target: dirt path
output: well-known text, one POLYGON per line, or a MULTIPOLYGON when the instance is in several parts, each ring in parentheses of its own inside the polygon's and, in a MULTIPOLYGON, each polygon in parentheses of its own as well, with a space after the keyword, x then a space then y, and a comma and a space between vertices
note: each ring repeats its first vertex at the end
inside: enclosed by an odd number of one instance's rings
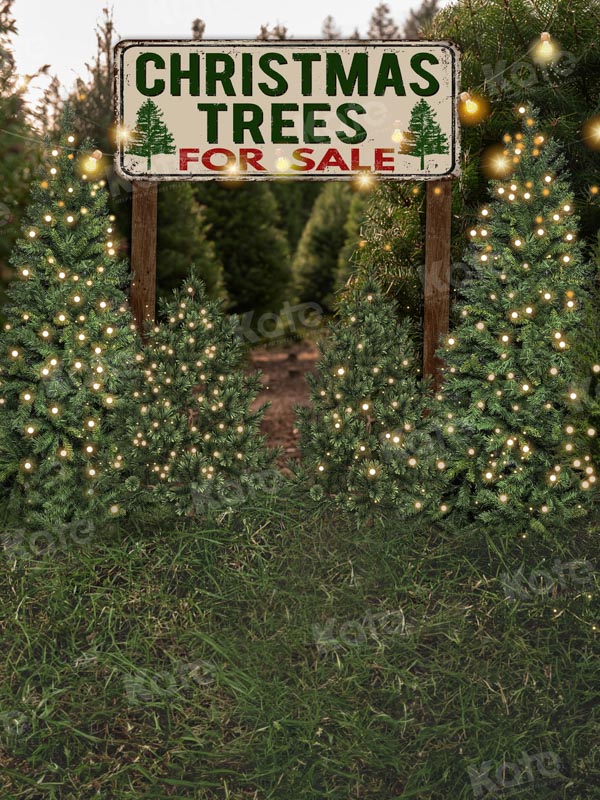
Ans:
POLYGON ((298 435, 295 426, 295 406, 309 404, 309 392, 305 377, 307 373, 315 371, 315 362, 318 356, 318 350, 311 343, 300 343, 284 347, 272 348, 262 347, 253 351, 251 357, 252 365, 263 373, 261 379, 263 389, 252 407, 255 407, 267 401, 271 403, 265 414, 261 428, 268 438, 268 445, 283 447, 283 452, 278 464, 283 467, 289 459, 297 459, 299 455, 297 447, 298 435))

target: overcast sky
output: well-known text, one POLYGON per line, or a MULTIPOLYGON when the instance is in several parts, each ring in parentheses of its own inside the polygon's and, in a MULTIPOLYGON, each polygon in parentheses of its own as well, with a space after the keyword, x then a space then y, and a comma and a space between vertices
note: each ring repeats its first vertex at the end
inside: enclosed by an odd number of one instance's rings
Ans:
MULTIPOLYGON (((283 3, 275 0, 170 0, 114 0, 113 7, 118 38, 187 38, 191 36, 191 21, 199 16, 207 23, 206 36, 212 38, 240 38, 255 37, 263 23, 287 25, 291 35, 297 38, 319 37, 323 19, 331 13, 345 36, 350 35, 356 26, 365 35, 370 15, 378 0, 363 2, 343 0, 304 0, 294 3, 283 3)), ((107 0, 15 0, 14 11, 19 31, 14 43, 19 74, 33 73, 40 65, 51 64, 51 74, 57 74, 65 88, 70 88, 77 76, 85 74, 85 62, 91 60, 95 51, 95 27, 102 15, 102 7, 112 4, 107 0)), ((388 4, 397 22, 403 24, 410 8, 419 5, 421 0, 389 0, 388 4)), ((32 99, 39 95, 40 83, 31 92, 32 99)))

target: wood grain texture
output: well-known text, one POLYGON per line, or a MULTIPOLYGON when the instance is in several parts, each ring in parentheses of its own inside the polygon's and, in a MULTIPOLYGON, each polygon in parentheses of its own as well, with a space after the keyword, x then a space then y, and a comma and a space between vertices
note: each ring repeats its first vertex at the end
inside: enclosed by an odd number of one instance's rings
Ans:
POLYGON ((452 180, 440 180, 428 182, 426 193, 426 245, 425 268, 424 309, 424 340, 423 373, 433 377, 436 388, 442 383, 440 369, 442 362, 435 354, 440 342, 440 337, 447 333, 449 328, 450 274, 452 180))
POLYGON ((132 313, 138 329, 142 333, 146 319, 154 322, 156 301, 156 260, 158 186, 155 182, 133 181, 132 214, 131 267, 133 273, 130 297, 132 313))

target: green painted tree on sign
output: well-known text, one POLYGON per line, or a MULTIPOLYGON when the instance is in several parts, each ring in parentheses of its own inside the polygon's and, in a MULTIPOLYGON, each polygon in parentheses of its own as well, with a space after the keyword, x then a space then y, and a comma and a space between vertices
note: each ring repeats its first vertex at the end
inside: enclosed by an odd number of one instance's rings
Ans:
POLYGON ((129 147, 126 151, 127 154, 146 157, 148 170, 150 169, 152 156, 158 154, 172 154, 176 152, 173 136, 163 120, 163 113, 157 105, 151 100, 147 100, 142 104, 137 113, 136 129, 131 133, 131 139, 129 147))
POLYGON ((445 154, 449 153, 447 136, 442 132, 434 111, 423 98, 412 108, 408 134, 405 138, 401 152, 420 157, 420 169, 424 169, 426 155, 445 154))

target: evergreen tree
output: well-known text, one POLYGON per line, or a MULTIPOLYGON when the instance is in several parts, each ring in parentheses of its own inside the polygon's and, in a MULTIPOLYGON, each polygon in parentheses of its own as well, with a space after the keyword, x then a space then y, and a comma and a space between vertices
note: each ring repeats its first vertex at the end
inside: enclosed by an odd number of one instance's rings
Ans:
POLYGON ((296 291, 301 302, 318 302, 327 309, 332 308, 340 251, 344 244, 344 227, 348 214, 351 198, 351 190, 347 184, 340 182, 329 182, 322 191, 314 205, 311 216, 306 225, 299 243, 293 266, 296 291))
POLYGON ((585 310, 585 314, 578 332, 574 349, 576 357, 576 366, 579 383, 577 391, 581 398, 582 408, 588 422, 587 434, 591 437, 590 441, 593 463, 596 467, 600 467, 600 386, 600 233, 599 231, 597 244, 594 249, 595 279, 592 284, 590 295, 590 300, 585 310))
POLYGON ((399 39, 399 29, 394 21, 388 3, 382 2, 376 7, 371 16, 367 33, 367 38, 372 39, 399 39))
MULTIPOLYGON (((96 31, 97 50, 92 63, 87 65, 88 76, 86 80, 80 78, 68 101, 73 111, 75 132, 83 139, 90 138, 98 142, 99 148, 105 155, 95 174, 105 176, 110 190, 110 205, 120 236, 130 239, 131 213, 131 182, 119 179, 114 172, 112 158, 116 143, 116 135, 112 110, 113 70, 113 53, 116 37, 112 13, 104 9, 104 16, 96 31)), ((188 272, 191 264, 195 265, 211 296, 218 297, 223 293, 222 270, 210 241, 207 223, 202 210, 197 204, 194 191, 189 183, 160 183, 158 191, 157 280, 158 295, 170 294, 188 272)))
POLYGON ((352 197, 347 218, 344 227, 345 240, 338 257, 337 272, 335 287, 337 291, 342 289, 355 269, 358 253, 365 245, 365 240, 360 236, 365 221, 366 207, 368 196, 362 192, 355 192, 352 197))
POLYGON ((283 177, 270 183, 270 188, 277 202, 282 224, 286 232, 290 250, 294 253, 306 224, 310 216, 316 200, 323 189, 323 185, 317 181, 287 180, 283 177))
POLYGON ((342 34, 340 28, 336 24, 334 19, 332 15, 328 15, 325 19, 322 26, 322 38, 326 40, 336 40, 340 39, 342 34))
POLYGON ((535 116, 524 109, 523 132, 504 137, 507 154, 517 162, 511 178, 492 182, 494 199, 480 210, 480 220, 471 231, 472 244, 466 259, 475 273, 465 288, 458 325, 439 354, 447 361, 445 393, 449 410, 445 430, 452 453, 450 474, 456 482, 456 511, 458 519, 478 517, 483 524, 493 523, 500 533, 524 534, 544 531, 548 525, 561 526, 584 513, 586 497, 596 481, 589 455, 584 454, 586 425, 576 412, 578 403, 572 346, 582 315, 590 275, 577 239, 578 220, 573 210, 573 195, 563 171, 565 160, 556 141, 549 141, 538 131, 535 116))
POLYGON ((440 126, 435 117, 435 113, 426 100, 420 99, 411 110, 411 117, 409 125, 409 136, 405 136, 400 151, 420 158, 420 170, 424 169, 426 155, 443 154, 448 153, 448 141, 446 135, 442 133, 440 126))
POLYGON ((278 23, 270 29, 268 23, 265 25, 261 25, 260 31, 257 37, 258 41, 283 41, 288 39, 288 28, 278 23))
POLYGON ((122 287, 128 274, 126 264, 116 261, 112 239, 114 231, 107 212, 106 192, 77 177, 73 149, 77 146, 73 134, 64 134, 60 144, 49 151, 45 179, 34 184, 22 234, 11 259, 19 277, 9 289, 10 304, 5 310, 8 321, 0 339, 0 476, 11 510, 28 523, 47 525, 89 518, 98 521, 113 508, 110 494, 103 491, 109 454, 121 400, 120 394, 126 372, 131 368, 136 340, 122 287))
POLYGON ((303 465, 300 474, 312 486, 311 495, 316 499, 329 498, 340 508, 358 513, 360 518, 384 519, 388 516, 409 516, 427 511, 437 514, 444 460, 435 436, 438 416, 436 401, 426 394, 416 378, 416 357, 408 323, 398 324, 393 303, 385 298, 375 282, 366 280, 361 287, 352 287, 340 302, 337 321, 331 325, 327 347, 322 347, 317 376, 309 377, 312 407, 297 409, 303 465))
POLYGON ((152 100, 148 99, 140 107, 137 112, 136 127, 131 133, 125 152, 132 155, 145 157, 147 169, 150 170, 152 156, 158 154, 172 154, 176 152, 173 135, 169 131, 163 119, 163 113, 160 109, 152 100))
POLYGON ((401 317, 408 316, 419 321, 422 315, 422 273, 417 266, 424 263, 422 235, 424 223, 423 193, 420 187, 406 183, 381 182, 373 192, 366 197, 365 219, 361 227, 361 242, 355 258, 357 263, 356 276, 359 281, 366 279, 372 274, 376 276, 380 285, 396 299, 401 317))
POLYGON ((179 286, 193 264, 197 275, 201 278, 208 296, 215 299, 225 297, 222 268, 217 258, 215 245, 208 237, 210 233, 204 209, 197 203, 194 190, 191 184, 182 182, 159 186, 157 215, 160 222, 157 232, 157 253, 161 260, 157 265, 158 297, 170 296, 175 288, 179 286))
MULTIPOLYGON (((439 9, 427 34, 432 40, 449 39, 461 47, 461 82, 471 93, 487 95, 493 102, 494 112, 479 125, 462 127, 462 147, 469 165, 469 153, 477 154, 490 143, 498 141, 512 121, 513 109, 525 99, 539 110, 541 129, 552 130, 553 136, 563 143, 575 194, 576 207, 582 223, 582 236, 591 247, 600 226, 600 204, 589 202, 589 183, 597 183, 598 153, 588 147, 581 133, 583 123, 598 110, 597 99, 600 95, 600 49, 598 45, 598 31, 600 23, 600 0, 572 0, 556 3, 552 8, 529 2, 512 2, 508 4, 503 0, 458 0, 439 9), (532 58, 532 43, 540 43, 540 31, 548 30, 557 37, 556 60, 538 66, 532 58)), ((457 204, 458 217, 468 221, 468 209, 477 207, 486 197, 485 174, 474 172, 463 188, 462 196, 457 204)), ((456 227, 456 240, 464 240, 464 231, 456 227)))
POLYGON ((124 508, 131 508, 151 502, 172 502, 179 514, 200 514, 209 503, 227 504, 227 497, 233 492, 238 494, 264 481, 264 472, 271 468, 272 456, 266 449, 259 429, 264 407, 255 412, 249 409, 260 388, 258 374, 245 375, 243 343, 236 333, 239 319, 222 314, 218 303, 207 298, 204 286, 193 269, 181 288, 161 304, 164 320, 149 330, 138 380, 136 372, 123 413, 125 433, 120 451, 113 462, 124 466, 114 476, 121 481, 124 508))
MULTIPOLYGON (((18 76, 12 49, 12 38, 17 32, 12 12, 13 0, 4 0, 0 5, 0 151, 2 155, 0 159, 0 290, 4 287, 12 275, 8 262, 10 253, 19 233, 22 214, 27 201, 29 184, 39 163, 40 149, 33 141, 32 127, 24 97, 24 92, 30 79, 35 76, 18 76)), ((47 67, 43 67, 37 74, 47 71, 47 67)))
POLYGON ((198 18, 193 21, 192 26, 192 38, 195 40, 200 40, 204 39, 205 32, 206 28, 206 24, 203 19, 198 18))
POLYGON ((280 227, 280 219, 276 202, 269 186, 263 182, 230 185, 202 183, 195 187, 196 196, 205 209, 206 218, 210 226, 210 234, 215 246, 218 260, 223 266, 225 288, 230 298, 230 310, 236 313, 252 311, 259 315, 265 312, 277 312, 285 301, 291 280, 290 256, 286 238, 280 227))
POLYGON ((403 30, 403 37, 406 39, 417 39, 422 38, 424 33, 432 21, 439 9, 439 0, 422 0, 421 5, 416 9, 411 9, 403 30))

